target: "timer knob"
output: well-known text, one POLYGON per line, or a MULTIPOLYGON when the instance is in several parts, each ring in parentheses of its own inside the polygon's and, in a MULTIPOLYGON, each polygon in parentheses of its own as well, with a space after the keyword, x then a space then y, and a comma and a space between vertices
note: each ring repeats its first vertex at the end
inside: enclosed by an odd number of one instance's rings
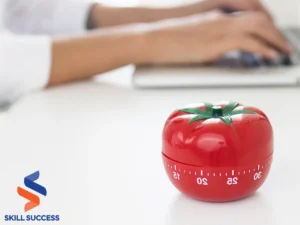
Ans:
POLYGON ((212 117, 219 117, 223 116, 223 110, 221 106, 213 106, 212 109, 212 117))

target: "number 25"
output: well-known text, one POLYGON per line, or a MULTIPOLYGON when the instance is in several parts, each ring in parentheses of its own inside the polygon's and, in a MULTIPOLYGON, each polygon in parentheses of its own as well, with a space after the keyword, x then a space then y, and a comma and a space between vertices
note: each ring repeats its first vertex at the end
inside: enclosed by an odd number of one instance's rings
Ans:
POLYGON ((229 185, 233 185, 238 184, 238 178, 236 177, 232 178, 228 178, 227 183, 229 185))

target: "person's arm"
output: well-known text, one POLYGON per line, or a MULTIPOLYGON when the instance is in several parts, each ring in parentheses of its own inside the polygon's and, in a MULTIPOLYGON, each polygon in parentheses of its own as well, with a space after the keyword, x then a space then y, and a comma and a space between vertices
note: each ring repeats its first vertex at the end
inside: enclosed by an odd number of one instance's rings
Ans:
POLYGON ((184 17, 208 11, 217 7, 215 1, 203 1, 203 2, 190 5, 179 6, 173 7, 116 7, 108 6, 100 4, 95 4, 92 9, 90 14, 89 23, 91 28, 97 28, 121 25, 133 23, 145 23, 154 22, 167 19, 184 17))
POLYGON ((46 36, 34 36, 14 35, 10 33, 4 33, 0 32, 0 108, 4 105, 10 104, 26 93, 46 87, 88 78, 101 73, 129 64, 147 62, 149 50, 146 47, 147 38, 143 31, 138 28, 134 31, 134 26, 121 29, 107 29, 84 35, 62 38, 50 38, 46 36))
MULTIPOLYGON (((0 2, 1 13, 2 13, 0 20, 10 32, 4 32, 0 31, 0 106, 12 103, 21 96, 29 92, 40 89, 45 88, 54 76, 51 74, 56 74, 57 62, 61 56, 57 56, 60 49, 65 47, 57 47, 58 43, 45 34, 49 35, 64 34, 72 35, 85 33, 86 28, 87 19, 93 4, 90 0, 61 0, 57 1, 49 0, 11 0, 0 2), (37 35, 28 35, 30 34, 39 34, 37 35)), ((71 55, 69 60, 73 60, 71 55)), ((60 67, 62 70, 66 67, 60 67)))
POLYGON ((86 79, 98 74, 105 72, 130 64, 135 64, 147 62, 148 59, 147 54, 149 54, 146 35, 142 30, 133 26, 114 29, 111 28, 92 32, 88 34, 70 38, 56 38, 53 40, 52 55, 52 68, 48 85, 51 86, 63 83, 86 79))
POLYGON ((115 7, 107 6, 99 4, 95 4, 92 9, 89 19, 89 29, 95 28, 112 26, 121 25, 132 23, 147 23, 162 20, 174 18, 179 18, 201 13, 206 12, 217 9, 229 9, 229 10, 261 12, 268 16, 270 18, 272 18, 271 14, 268 11, 260 1, 261 0, 204 0, 189 4, 185 4, 177 6, 169 7, 115 7))
POLYGON ((57 59, 61 56, 57 56, 57 43, 48 36, 43 35, 67 34, 70 35, 85 33, 86 28, 87 19, 93 4, 90 0, 61 0, 57 1, 49 0, 8 0, 0 3, 1 12, 2 14, 0 20, 10 32, 6 32, 0 31, 0 106, 10 104, 26 93, 46 87, 52 79, 52 71, 56 71, 57 59), (28 35, 30 34, 39 34, 37 35, 28 35))

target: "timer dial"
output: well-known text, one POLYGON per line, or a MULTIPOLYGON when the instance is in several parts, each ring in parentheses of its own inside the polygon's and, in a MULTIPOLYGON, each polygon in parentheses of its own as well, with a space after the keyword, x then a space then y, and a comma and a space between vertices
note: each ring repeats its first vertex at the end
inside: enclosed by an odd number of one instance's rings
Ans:
POLYGON ((269 157, 255 164, 242 167, 219 167, 219 168, 191 166, 179 163, 176 162, 163 155, 163 160, 165 169, 170 180, 178 190, 192 198, 204 201, 217 202, 223 202, 232 201, 244 198, 254 193, 264 182, 267 178, 272 160, 272 156, 269 157))

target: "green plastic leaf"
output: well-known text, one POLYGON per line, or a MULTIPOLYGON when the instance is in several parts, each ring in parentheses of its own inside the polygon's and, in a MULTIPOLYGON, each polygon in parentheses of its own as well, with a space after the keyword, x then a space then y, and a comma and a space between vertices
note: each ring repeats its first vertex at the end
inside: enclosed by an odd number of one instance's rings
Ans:
POLYGON ((208 116, 211 115, 207 112, 203 110, 196 108, 184 108, 186 109, 181 109, 180 111, 192 114, 202 115, 204 116, 208 116))
POLYGON ((240 103, 236 102, 230 102, 229 104, 225 106, 223 110, 223 114, 226 115, 230 114, 238 105, 240 103))
POLYGON ((213 107, 214 105, 210 103, 205 102, 204 104, 206 108, 206 112, 210 114, 212 114, 213 107))
POLYGON ((235 110, 229 113, 230 116, 240 114, 256 114, 256 112, 249 110, 235 110))
POLYGON ((212 118, 208 116, 198 115, 194 117, 189 121, 189 124, 196 121, 201 120, 206 120, 204 119, 212 118))
POLYGON ((219 118, 228 125, 230 125, 232 122, 232 118, 229 116, 224 116, 219 118))

